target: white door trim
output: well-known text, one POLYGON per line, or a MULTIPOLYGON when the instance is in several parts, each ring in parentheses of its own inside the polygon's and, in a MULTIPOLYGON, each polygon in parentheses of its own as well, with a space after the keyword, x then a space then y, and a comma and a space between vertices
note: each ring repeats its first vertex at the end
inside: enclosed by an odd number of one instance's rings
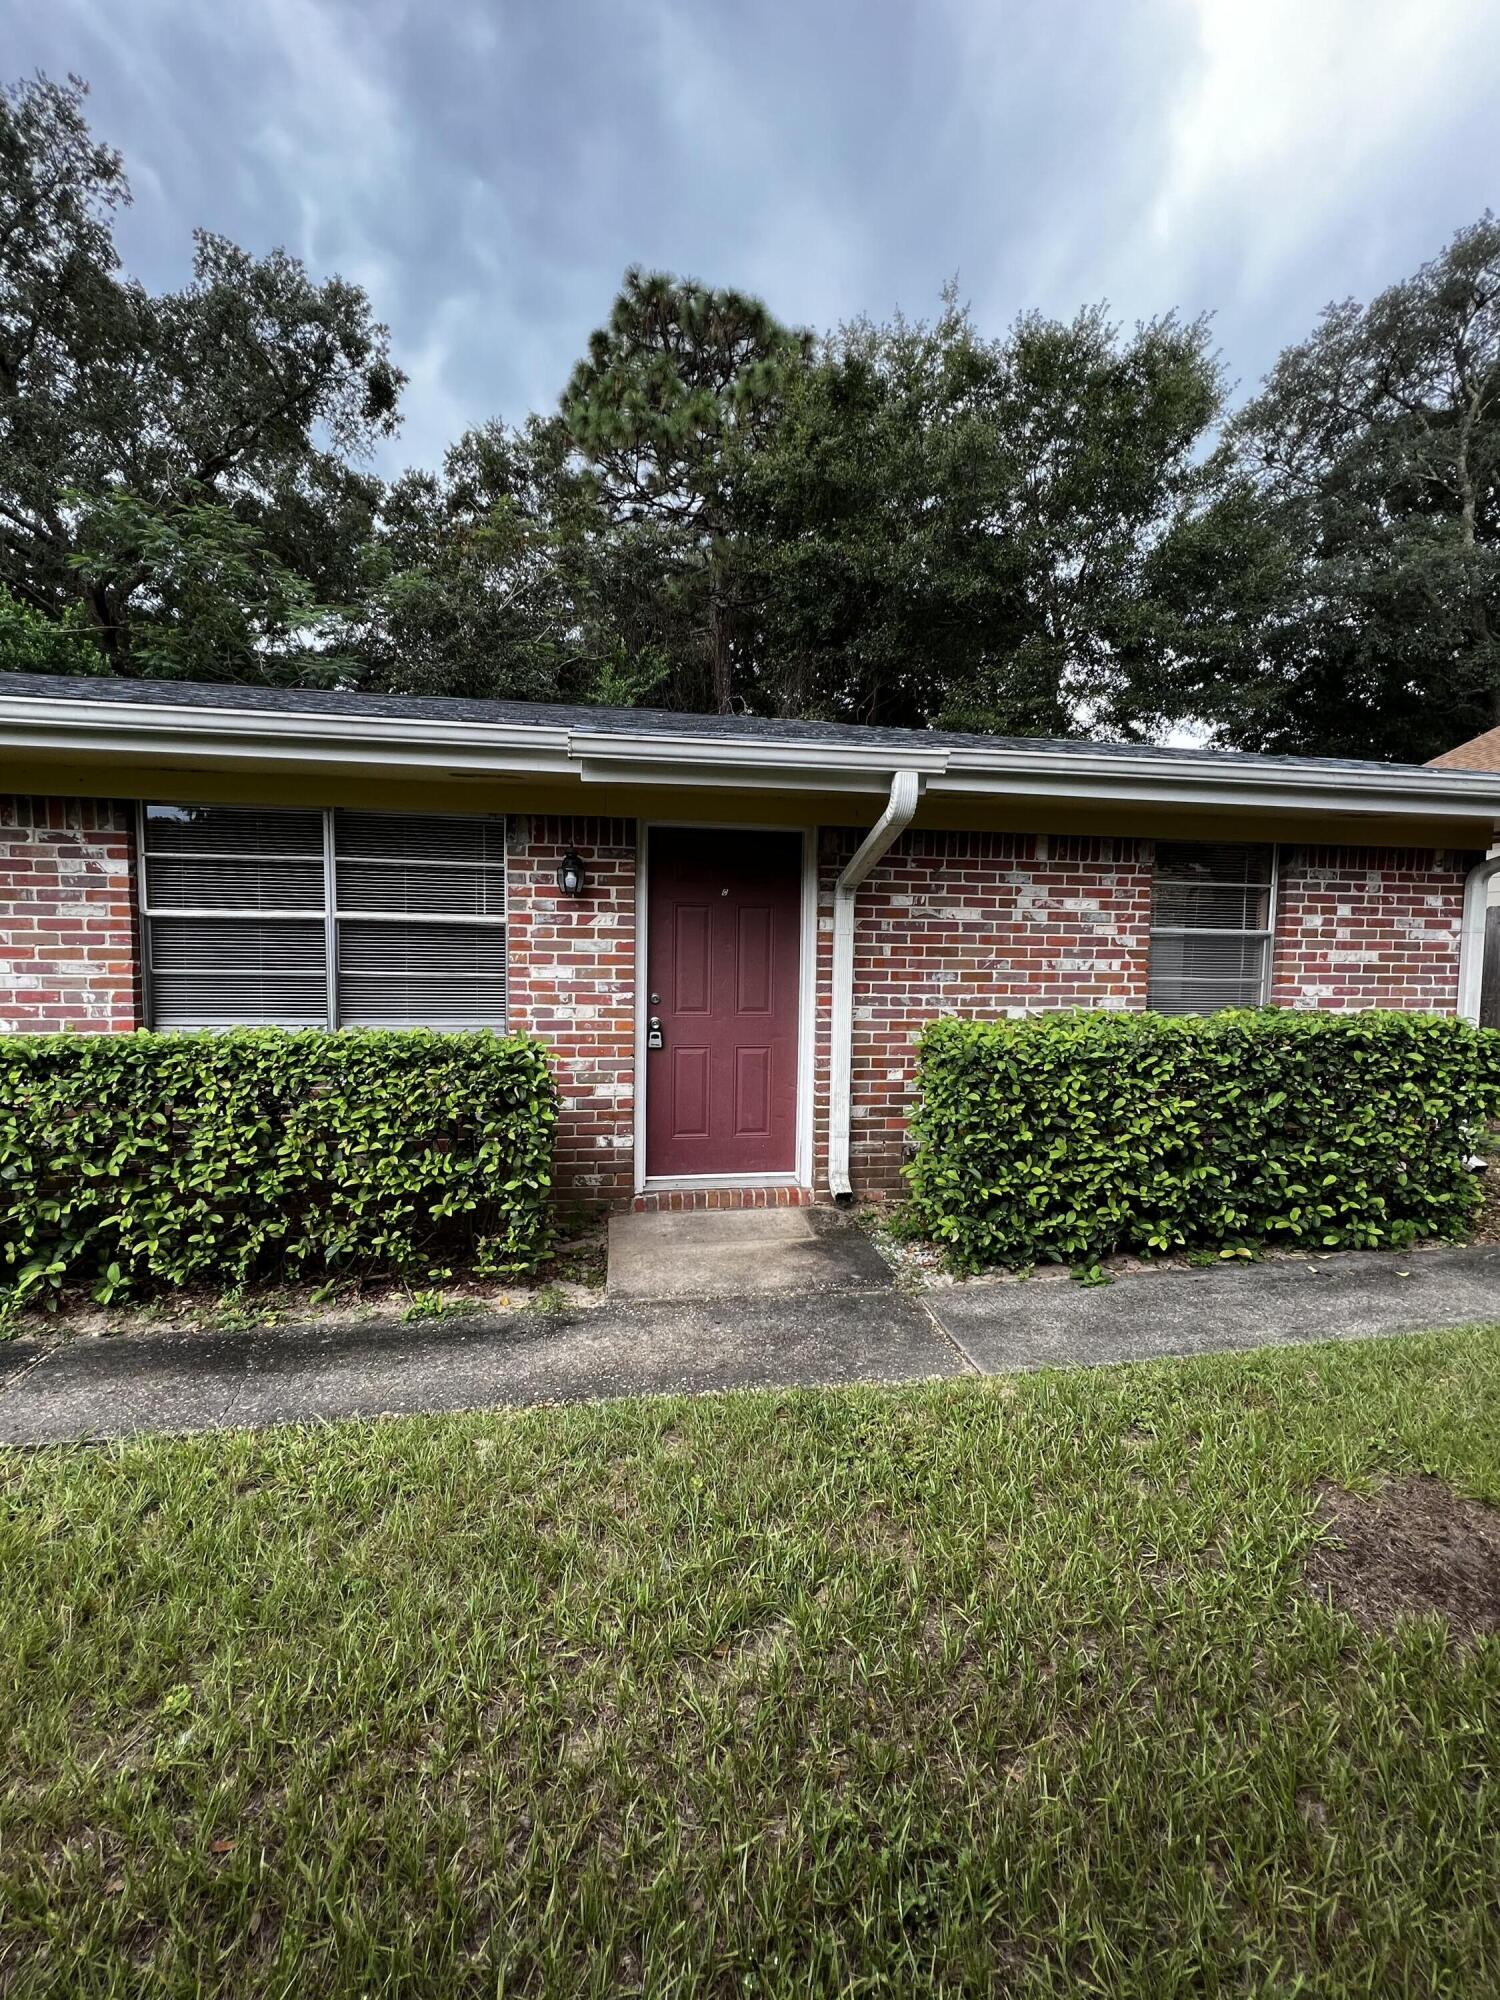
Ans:
POLYGON ((657 819, 637 821, 635 1073, 633 1149, 635 1192, 812 1185, 817 921, 817 828, 806 825, 708 821, 692 819, 657 819), (651 831, 657 827, 688 827, 711 831, 742 831, 800 835, 802 843, 798 1016, 798 1041, 795 1169, 793 1173, 704 1175, 667 1178, 647 1175, 648 987, 648 919, 651 831))

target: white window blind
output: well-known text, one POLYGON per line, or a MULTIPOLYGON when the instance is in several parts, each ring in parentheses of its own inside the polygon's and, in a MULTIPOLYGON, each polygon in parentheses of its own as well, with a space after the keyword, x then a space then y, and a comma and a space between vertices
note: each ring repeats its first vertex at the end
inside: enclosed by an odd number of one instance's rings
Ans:
POLYGON ((1221 843, 1158 842, 1153 886, 1148 1005, 1167 1014, 1200 1014, 1223 1008, 1261 1006, 1267 1001, 1276 855, 1271 847, 1221 843))
POLYGON ((505 821, 491 816, 149 805, 140 812, 140 845, 150 1017, 161 1028, 219 1027, 239 1024, 504 1026, 506 1015, 505 821))
POLYGON ((151 1019, 162 1028, 219 1027, 240 1024, 323 1025, 327 1018, 325 871, 322 813, 220 806, 147 806, 142 815, 142 882, 151 1019))
POLYGON ((491 819, 340 811, 333 818, 338 961, 336 1006, 340 1020, 351 1025, 425 1024, 444 1027, 503 1025, 505 1018, 505 859, 503 822, 491 819))

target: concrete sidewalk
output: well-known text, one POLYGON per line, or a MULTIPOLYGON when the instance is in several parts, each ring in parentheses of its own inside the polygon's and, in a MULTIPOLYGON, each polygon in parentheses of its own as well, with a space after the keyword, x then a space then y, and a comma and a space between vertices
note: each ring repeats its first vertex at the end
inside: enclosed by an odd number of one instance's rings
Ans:
POLYGON ((1060 1275, 1018 1283, 978 1281, 928 1293, 928 1301, 947 1334, 981 1373, 996 1373, 1036 1367, 1101 1364, 1429 1330, 1500 1318, 1500 1247, 1421 1250, 1401 1255, 1361 1252, 1196 1269, 1139 1269, 1105 1286, 1084 1287, 1060 1275))
POLYGON ((890 1273, 873 1268, 847 1243, 842 1282, 831 1287, 827 1259, 795 1256, 788 1266, 807 1286, 745 1296, 620 1302, 569 1313, 268 1329, 241 1333, 132 1336, 49 1345, 25 1340, 0 1345, 0 1444, 21 1445, 363 1416, 572 1401, 650 1393, 899 1382, 1045 1366, 1104 1363, 1428 1329, 1500 1318, 1500 1248, 1421 1251, 1403 1257, 1363 1254, 1196 1271, 1144 1271, 1092 1289, 1055 1278, 938 1287, 914 1299, 898 1290, 890 1273))
POLYGON ((130 1435, 595 1399, 642 1394, 917 1380, 965 1372, 966 1364, 919 1307, 887 1287, 878 1290, 660 1304, 647 1308, 607 1305, 560 1313, 525 1312, 408 1324, 401 1321, 79 1340, 47 1348, 25 1340, 0 1346, 0 1445, 39 1444, 130 1435))

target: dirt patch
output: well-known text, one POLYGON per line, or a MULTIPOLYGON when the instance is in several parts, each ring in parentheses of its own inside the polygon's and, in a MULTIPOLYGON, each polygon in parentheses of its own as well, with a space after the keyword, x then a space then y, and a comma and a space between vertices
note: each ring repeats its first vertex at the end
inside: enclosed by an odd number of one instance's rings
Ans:
POLYGON ((1326 1482, 1318 1487, 1317 1521, 1323 1532, 1306 1565, 1305 1580, 1316 1595, 1354 1618, 1365 1630, 1389 1632, 1400 1617, 1441 1613, 1460 1643, 1500 1630, 1500 1510, 1457 1495, 1437 1478, 1415 1477, 1386 1483, 1371 1495, 1354 1494, 1326 1482))

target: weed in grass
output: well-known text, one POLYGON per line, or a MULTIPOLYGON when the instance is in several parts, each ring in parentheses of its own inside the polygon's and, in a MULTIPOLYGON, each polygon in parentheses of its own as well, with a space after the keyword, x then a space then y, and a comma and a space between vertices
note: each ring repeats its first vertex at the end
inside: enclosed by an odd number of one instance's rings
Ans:
POLYGON ((1431 1620, 1371 1632, 1304 1583, 1326 1536, 1319 1495, 1420 1478, 1500 1502, 1500 1329, 888 1392, 796 1392, 137 1441, 102 1450, 0 1455, 0 1742, 0 1990, 11 1996, 372 1995, 860 1993, 1490 1995, 1500 1961, 1496 1829, 1500 1822, 1500 1637, 1457 1648, 1431 1620))
MULTIPOLYGON (((280 1289, 239 1287, 230 1289, 204 1307, 199 1307, 193 1316, 207 1330, 224 1333, 240 1332, 277 1325, 283 1317, 284 1295, 280 1289)), ((154 1301, 159 1314, 162 1309, 162 1301, 154 1301)))

